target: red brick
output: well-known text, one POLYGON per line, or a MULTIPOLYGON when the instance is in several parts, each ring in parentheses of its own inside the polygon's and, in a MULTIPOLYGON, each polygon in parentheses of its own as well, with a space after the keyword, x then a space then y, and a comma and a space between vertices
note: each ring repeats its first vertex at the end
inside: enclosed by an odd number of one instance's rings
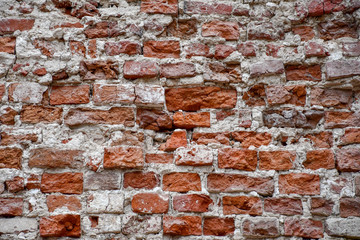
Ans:
POLYGON ((210 49, 207 45, 199 43, 195 43, 185 46, 186 57, 189 58, 195 56, 212 57, 212 54, 210 54, 210 49))
POLYGON ((346 149, 340 149, 336 151, 337 167, 338 170, 344 172, 355 172, 360 171, 360 150, 356 148, 350 148, 346 149))
POLYGON ((238 7, 233 10, 233 15, 236 16, 245 16, 249 17, 250 16, 249 12, 250 14, 250 10, 249 6, 243 5, 242 5, 238 7))
POLYGON ((237 196, 224 196, 222 200, 223 204, 223 212, 225 215, 234 214, 247 214, 255 216, 260 215, 262 215, 262 202, 260 198, 259 197, 237 196))
POLYGON ((305 135, 304 137, 310 140, 311 140, 312 143, 314 147, 321 148, 331 148, 333 144, 333 137, 332 132, 320 132, 318 133, 314 133, 305 135))
POLYGON ((248 57, 255 57, 256 55, 256 51, 255 44, 251 42, 246 42, 238 45, 237 49, 243 56, 248 57))
POLYGON ((135 195, 134 195, 132 199, 131 204, 132 208, 135 213, 152 214, 162 213, 166 213, 168 212, 169 204, 169 197, 166 195, 161 195, 154 193, 139 193, 135 195))
POLYGON ((55 25, 49 29, 65 28, 83 28, 84 26, 79 22, 72 23, 70 22, 65 22, 57 25, 55 25))
POLYGON ((0 102, 1 102, 4 95, 5 95, 6 89, 5 84, 0 84, 0 102))
POLYGON ((95 104, 99 104, 120 103, 133 103, 135 100, 135 96, 134 87, 130 85, 110 84, 94 84, 93 91, 93 100, 95 104))
POLYGON ((142 148, 136 147, 113 147, 109 148, 105 148, 104 155, 104 169, 123 168, 141 168, 144 164, 144 159, 143 152, 142 148))
POLYGON ((205 145, 215 143, 215 144, 219 144, 230 145, 230 134, 229 132, 207 133, 197 132, 193 132, 192 139, 192 141, 196 142, 198 144, 203 144, 205 145))
POLYGON ((89 39, 88 46, 88 55, 92 58, 96 58, 97 50, 97 43, 96 39, 91 39, 90 41, 89 39))
POLYGON ((310 26, 297 26, 292 28, 292 32, 297 35, 300 35, 301 39, 301 41, 306 41, 310 40, 314 38, 315 34, 312 27, 310 26))
POLYGON ((23 151, 21 149, 17 148, 4 148, 0 149, 0 169, 3 168, 10 168, 21 169, 22 155, 23 151))
POLYGON ((353 76, 360 75, 360 61, 352 60, 346 60, 348 61, 340 60, 335 60, 337 61, 326 62, 325 66, 326 74, 326 79, 329 80, 333 80, 341 78, 351 77, 353 76))
POLYGON ((279 50, 283 48, 282 46, 271 44, 267 44, 266 47, 266 55, 269 56, 276 58, 280 57, 278 55, 279 50))
POLYGON ((163 191, 180 192, 197 191, 201 191, 201 182, 200 177, 197 173, 175 172, 173 173, 169 173, 164 175, 163 178, 163 191))
POLYGON ((63 168, 67 167, 72 168, 78 168, 82 166, 84 159, 83 155, 83 151, 77 150, 62 150, 51 148, 39 148, 30 150, 30 156, 28 164, 31 168, 35 167, 44 168, 63 168))
POLYGON ((172 120, 170 116, 165 112, 160 110, 152 109, 145 109, 137 108, 137 123, 140 127, 141 128, 150 130, 159 131, 168 130, 173 128, 172 120))
POLYGON ((255 191, 262 195, 271 195, 274 190, 274 184, 273 179, 269 177, 265 178, 257 177, 252 177, 244 175, 234 174, 217 174, 213 173, 208 175, 207 180, 207 188, 209 192, 248 192, 255 191))
POLYGON ((254 171, 256 170, 257 162, 257 152, 252 150, 246 150, 230 148, 224 148, 218 150, 218 167, 221 168, 229 168, 247 171, 254 171))
POLYGON ((80 215, 75 215, 68 214, 64 215, 59 215, 41 218, 40 223, 40 236, 43 237, 75 237, 79 238, 81 235, 81 224, 80 215))
POLYGON ((173 116, 174 126, 177 128, 182 128, 189 129, 197 127, 210 127, 210 112, 192 113, 176 112, 173 116))
POLYGON ((167 151, 174 151, 178 148, 181 147, 185 147, 187 146, 187 142, 186 131, 185 131, 179 130, 181 131, 174 131, 170 137, 170 138, 167 139, 166 143, 165 143, 160 146, 160 150, 167 151))
POLYGON ((171 36, 176 37, 183 39, 192 39, 196 34, 198 30, 197 25, 197 20, 195 19, 177 19, 177 21, 173 21, 166 29, 167 36, 171 36))
POLYGON ((126 126, 134 126, 134 115, 133 108, 121 107, 113 107, 108 110, 101 110, 86 108, 71 108, 65 117, 64 121, 66 125, 73 126, 87 125, 104 124, 123 124, 126 126))
POLYGON ((214 54, 215 59, 224 59, 231 55, 236 49, 234 47, 227 45, 225 45, 219 44, 215 46, 215 56, 214 54))
MULTIPOLYGON (((210 72, 205 74, 204 76, 204 80, 206 81, 218 83, 222 84, 225 83, 237 83, 242 82, 242 77, 240 67, 238 64, 226 64, 218 62, 213 62, 208 64, 208 69, 209 67, 210 72)), ((207 69, 206 72, 208 71, 207 69)))
POLYGON ((20 191, 24 190, 25 186, 24 182, 24 178, 22 177, 17 176, 13 178, 13 179, 5 181, 6 188, 7 188, 9 192, 14 193, 20 192, 20 191))
POLYGON ((325 216, 329 216, 332 214, 333 210, 334 202, 333 204, 332 200, 328 200, 323 198, 312 198, 311 201, 311 214, 314 215, 325 216))
POLYGON ((41 184, 41 191, 44 193, 51 193, 58 192, 66 194, 81 194, 83 191, 83 174, 81 173, 74 173, 66 172, 64 173, 55 173, 53 174, 49 173, 45 173, 42 175, 41 184))
POLYGON ((85 57, 86 51, 86 50, 85 46, 83 42, 75 41, 70 41, 69 44, 70 49, 73 55, 78 55, 84 57, 85 57))
POLYGON ((214 158, 212 150, 203 146, 193 145, 195 146, 191 146, 183 148, 177 149, 175 157, 175 161, 176 165, 200 166, 211 166, 213 163, 214 158))
POLYGON ((194 64, 190 63, 185 63, 179 62, 181 63, 171 63, 163 64, 159 67, 161 67, 161 71, 160 76, 163 77, 173 79, 181 78, 186 77, 192 77, 196 75, 196 70, 194 64))
POLYGON ((221 3, 210 3, 191 1, 185 1, 184 4, 184 12, 187 14, 216 14, 227 15, 231 15, 233 9, 231 5, 229 5, 221 3))
POLYGON ((274 218, 267 217, 265 218, 248 218, 243 221, 242 226, 243 231, 242 231, 244 236, 250 238, 270 238, 277 237, 280 235, 278 219, 274 218))
POLYGON ((325 125, 324 123, 325 128, 329 129, 334 128, 358 127, 360 127, 360 116, 359 112, 343 112, 327 111, 329 112, 325 112, 325 125))
POLYGON ((6 125, 14 125, 15 123, 15 116, 19 115, 18 114, 18 112, 12 108, 10 107, 5 107, 7 108, 3 108, 0 113, 0 123, 6 125))
POLYGON ((321 238, 325 235, 323 235, 324 230, 322 222, 310 219, 309 219, 308 219, 286 218, 285 221, 284 226, 285 232, 284 236, 295 236, 307 238, 321 238))
POLYGON ((138 171, 134 172, 129 172, 124 174, 124 180, 123 185, 124 183, 124 188, 128 188, 129 187, 137 189, 141 188, 148 189, 152 189, 159 185, 159 179, 157 175, 153 172, 143 172, 138 171))
POLYGON ((179 58, 180 56, 180 43, 177 41, 146 41, 148 42, 144 42, 143 53, 144 57, 159 58, 179 58))
POLYGON ((341 141, 340 139, 342 145, 354 144, 355 143, 360 143, 360 129, 354 128, 349 128, 345 129, 345 134, 341 137, 341 141))
POLYGON ((265 92, 265 88, 263 84, 256 84, 248 89, 246 92, 244 92, 242 99, 247 105, 252 106, 264 106, 266 105, 265 98, 266 94, 265 92))
POLYGON ((21 134, 13 133, 10 131, 8 132, 2 132, 0 135, 1 139, 0 141, 0 145, 5 145, 22 144, 37 143, 39 139, 37 134, 33 133, 21 134))
POLYGON ((321 69, 320 65, 305 66, 303 65, 290 65, 285 67, 286 77, 287 81, 296 81, 300 80, 311 81, 320 81, 321 79, 321 69))
POLYGON ((206 235, 224 236, 228 235, 233 234, 235 230, 235 223, 234 218, 228 218, 210 217, 206 217, 205 219, 204 217, 203 234, 206 235))
POLYGON ((129 41, 120 41, 118 42, 106 42, 104 47, 106 55, 113 56, 123 54, 132 55, 141 54, 141 47, 138 43, 129 41))
POLYGON ((231 135, 234 140, 237 141, 241 142, 241 147, 245 148, 249 148, 251 146, 257 147, 269 145, 272 139, 272 138, 271 134, 265 132, 261 133, 259 133, 252 131, 239 131, 237 132, 232 132, 231 135))
POLYGON ((34 124, 39 123, 58 123, 61 121, 63 109, 62 108, 56 107, 48 107, 32 105, 23 105, 20 115, 20 118, 23 123, 30 123, 34 124))
POLYGON ((284 39, 284 29, 280 26, 278 25, 276 26, 270 21, 257 22, 253 21, 255 22, 250 22, 247 27, 247 36, 248 40, 266 40, 270 41, 275 40, 280 40, 284 39))
POLYGON ((308 9, 308 16, 313 17, 320 16, 324 14, 324 9, 323 0, 311 0, 313 1, 309 2, 308 9))
POLYGON ((166 14, 177 15, 178 13, 178 0, 142 0, 141 3, 141 12, 143 12, 153 14, 166 14))
POLYGON ((267 212, 284 215, 302 215, 303 213, 302 203, 301 199, 285 198, 266 198, 264 201, 264 211, 267 212))
POLYGON ((343 55, 349 57, 355 57, 360 56, 360 42, 350 42, 348 43, 343 43, 343 55))
POLYGON ((165 90, 165 94, 167 109, 170 111, 182 110, 187 111, 195 111, 206 108, 234 108, 236 104, 237 95, 236 90, 230 89, 224 89, 217 87, 195 87, 193 88, 171 88, 165 90))
POLYGON ((30 177, 27 178, 26 189, 30 190, 33 189, 40 189, 41 183, 41 177, 40 175, 32 174, 31 173, 30 177))
POLYGON ((6 52, 4 53, 14 54, 15 52, 16 38, 12 37, 0 37, 0 52, 6 52))
POLYGON ((81 61, 80 64, 80 74, 84 81, 85 80, 94 80, 113 79, 118 79, 119 69, 118 63, 110 60, 104 61, 106 60, 97 60, 95 61, 81 61))
POLYGON ((35 21, 34 19, 4 19, 4 18, 0 20, 0 35, 8 34, 12 34, 14 32, 18 30, 20 31, 24 31, 32 29, 35 21))
POLYGON ((259 169, 264 170, 289 170, 293 168, 293 164, 295 160, 296 156, 296 152, 294 151, 260 151, 259 154, 259 169))
POLYGON ((158 64, 154 62, 144 61, 126 61, 124 65, 123 69, 124 78, 128 79, 147 78, 153 78, 158 76, 159 70, 158 64))
POLYGON ((85 34, 87 38, 102 38, 115 37, 120 35, 124 33, 119 27, 117 22, 108 22, 102 21, 104 22, 99 22, 89 26, 85 29, 84 34, 85 34))
POLYGON ((10 217, 15 216, 21 216, 23 213, 23 199, 21 198, 0 198, 0 216, 10 217))
POLYGON ((313 88, 311 92, 311 105, 320 105, 324 107, 345 108, 349 108, 351 103, 352 103, 352 98, 353 94, 351 90, 343 90, 329 89, 313 88))
POLYGON ((81 85, 77 86, 52 86, 51 92, 50 95, 50 103, 51 105, 72 104, 82 104, 89 103, 89 92, 90 88, 89 85, 81 85))
POLYGON ((317 175, 310 174, 304 173, 291 173, 289 174, 284 174, 279 176, 279 192, 282 194, 290 194, 311 195, 316 195, 320 194, 320 177, 317 175))
POLYGON ((340 216, 344 218, 352 216, 359 217, 360 215, 360 198, 358 197, 354 198, 341 198, 340 201, 340 216))
POLYGON ((305 106, 306 100, 306 90, 305 86, 301 85, 285 86, 277 85, 274 85, 266 87, 266 95, 268 102, 269 105, 288 104, 292 104, 298 106, 305 106))
POLYGON ((174 210, 181 212, 205 212, 209 211, 210 206, 214 204, 212 199, 208 196, 203 194, 189 194, 187 195, 177 195, 173 197, 173 206, 174 210))
POLYGON ((46 202, 49 212, 53 212, 57 209, 62 208, 66 208, 70 211, 77 211, 81 210, 82 206, 79 198, 78 198, 74 196, 56 195, 51 195, 47 196, 46 202))
POLYGON ((326 51, 324 47, 321 45, 315 42, 309 42, 309 43, 305 45, 305 56, 308 57, 325 57, 329 55, 326 51))
POLYGON ((335 164, 334 155, 332 150, 314 150, 312 151, 308 151, 306 155, 306 159, 303 163, 303 164, 305 168, 314 170, 322 168, 327 169, 331 169, 335 168, 335 164))
POLYGON ((320 34, 320 38, 324 39, 325 40, 331 40, 346 37, 357 39, 358 35, 356 29, 356 25, 353 21, 345 20, 334 20, 332 21, 330 20, 326 22, 322 22, 318 24, 318 30, 320 34))
POLYGON ((52 79, 53 81, 57 81, 64 80, 69 78, 69 76, 65 70, 62 70, 52 75, 52 79))
POLYGON ((282 74, 284 71, 284 66, 282 61, 280 60, 266 60, 261 62, 250 65, 250 77, 259 77, 282 74))
POLYGON ((173 163, 174 156, 172 155, 174 154, 162 153, 155 153, 153 154, 146 154, 145 159, 146 163, 155 163, 164 164, 173 163))
POLYGON ((163 231, 165 235, 178 235, 183 236, 198 235, 202 235, 202 218, 199 216, 183 216, 177 217, 165 215, 163 218, 163 231))
POLYGON ((237 22, 213 20, 202 25, 202 36, 205 37, 220 37, 225 39, 226 40, 238 40, 240 36, 239 26, 237 22))
POLYGON ((38 76, 43 76, 47 74, 47 70, 44 68, 38 68, 34 70, 33 73, 34 74, 38 76))

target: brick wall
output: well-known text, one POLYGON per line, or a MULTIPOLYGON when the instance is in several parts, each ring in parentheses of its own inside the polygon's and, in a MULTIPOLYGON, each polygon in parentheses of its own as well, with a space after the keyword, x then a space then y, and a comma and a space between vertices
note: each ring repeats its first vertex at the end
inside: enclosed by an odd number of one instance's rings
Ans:
POLYGON ((286 0, 282 1, 244 0, 235 1, 173 0, 9 0, 0 2, 0 117, 1 129, 0 152, 0 239, 40 239, 50 237, 75 237, 85 239, 244 239, 252 238, 307 239, 313 238, 334 239, 360 238, 360 45, 359 38, 360 2, 356 0, 286 0))

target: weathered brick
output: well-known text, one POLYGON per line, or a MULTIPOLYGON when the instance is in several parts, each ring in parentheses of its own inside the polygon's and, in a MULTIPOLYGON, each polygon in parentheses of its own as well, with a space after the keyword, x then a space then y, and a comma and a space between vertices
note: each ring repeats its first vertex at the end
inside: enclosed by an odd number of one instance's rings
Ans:
POLYGON ((92 80, 113 79, 117 79, 119 72, 119 68, 118 63, 110 60, 104 61, 106 60, 98 60, 94 61, 81 61, 80 64, 80 74, 84 80, 92 80))
POLYGON ((82 104, 89 103, 89 96, 90 86, 88 85, 80 85, 78 86, 52 86, 50 96, 50 103, 51 105, 72 104, 82 104))
POLYGON ((189 194, 187 195, 177 195, 173 197, 173 206, 174 210, 181 212, 205 212, 209 211, 209 208, 213 205, 213 201, 209 196, 202 194, 189 194))
POLYGON ((300 35, 301 41, 306 41, 310 40, 314 38, 315 34, 312 27, 310 26, 297 26, 292 28, 292 32, 297 35, 300 35))
POLYGON ((360 61, 352 60, 346 60, 348 61, 340 60, 335 60, 337 61, 333 61, 325 63, 326 79, 329 80, 333 80, 341 78, 351 77, 353 76, 360 75, 360 61))
POLYGON ((123 198, 123 194, 118 192, 106 192, 98 191, 90 194, 87 198, 87 212, 90 213, 98 214, 103 213, 123 213, 123 204, 124 200, 123 198))
POLYGON ((248 171, 253 171, 256 169, 257 163, 257 152, 252 150, 246 150, 231 148, 223 148, 218 150, 218 167, 221 168, 229 168, 248 171))
POLYGON ((360 112, 343 112, 327 111, 329 112, 325 112, 325 122, 324 126, 329 129, 334 128, 358 127, 360 126, 360 112))
POLYGON ((123 72, 124 78, 128 79, 147 78, 153 78, 158 76, 159 70, 157 63, 148 61, 126 61, 123 68, 123 72))
POLYGON ((0 216, 10 217, 15 216, 21 216, 23 213, 23 207, 24 203, 22 198, 0 198, 0 216))
POLYGON ((180 56, 180 44, 178 41, 174 41, 170 40, 171 41, 150 41, 144 42, 143 53, 144 57, 159 58, 179 58, 180 56))
POLYGON ((111 147, 109 148, 105 148, 104 153, 104 168, 106 169, 121 168, 138 168, 142 167, 144 163, 144 159, 143 152, 142 148, 136 147, 111 147))
POLYGON ((334 202, 331 200, 326 199, 322 198, 312 198, 311 201, 311 214, 315 215, 324 216, 328 216, 332 214, 333 210, 334 202))
POLYGON ((314 105, 320 105, 325 107, 344 108, 349 108, 351 103, 352 103, 352 95, 353 95, 352 91, 348 90, 323 89, 319 88, 313 88, 311 92, 311 104, 314 105))
POLYGON ((165 143, 160 146, 160 150, 165 151, 174 151, 178 148, 181 147, 185 147, 187 146, 187 142, 186 131, 181 130, 177 130, 176 132, 175 130, 167 140, 166 143, 165 143))
POLYGON ((199 216, 182 216, 178 217, 165 215, 163 218, 163 230, 165 235, 178 235, 182 236, 197 235, 201 235, 202 233, 202 218, 199 216))
POLYGON ((341 20, 334 20, 332 21, 330 20, 326 22, 322 22, 318 24, 318 30, 320 34, 320 38, 321 38, 325 40, 329 40, 336 39, 344 37, 357 38, 358 36, 356 29, 356 26, 353 21, 349 20, 350 19, 345 20, 339 19, 341 20))
POLYGON ((46 197, 46 202, 49 212, 53 212, 57 209, 62 208, 66 208, 70 211, 76 211, 81 210, 82 206, 79 198, 75 197, 75 196, 55 195, 50 195, 46 197))
POLYGON ((197 127, 210 127, 210 112, 192 113, 176 112, 173 116, 173 120, 175 128, 182 128, 189 129, 197 127))
POLYGON ((41 84, 28 82, 29 83, 14 83, 9 86, 9 101, 13 102, 34 103, 41 103, 41 102, 43 98, 43 93, 47 90, 47 86, 44 86, 39 85, 41 84))
POLYGON ((21 169, 22 156, 23 152, 21 149, 17 148, 2 148, 4 149, 0 149, 0 168, 10 168, 21 169))
POLYGON ((103 172, 91 172, 85 173, 84 180, 84 189, 87 190, 115 190, 120 189, 120 184, 121 176, 120 174, 116 172, 111 172, 105 171, 103 172))
POLYGON ((52 193, 57 192, 67 194, 81 194, 83 191, 83 174, 81 173, 73 173, 68 172, 64 173, 45 173, 42 175, 41 184, 41 191, 44 193, 52 193))
POLYGON ((40 223, 40 236, 43 237, 75 237, 79 238, 81 235, 81 230, 80 215, 75 215, 68 214, 64 215, 58 215, 47 217, 45 217, 41 218, 40 223))
POLYGON ((0 52, 6 52, 4 53, 14 54, 15 52, 16 38, 14 37, 0 37, 0 52))
POLYGON ((145 216, 137 215, 125 215, 123 218, 122 233, 127 235, 128 234, 146 234, 157 233, 161 231, 162 227, 162 217, 160 216, 155 216, 143 215, 145 216))
POLYGON ((133 103, 135 100, 135 95, 134 86, 130 85, 128 85, 122 84, 124 85, 116 84, 94 84, 93 91, 93 100, 95 104, 99 104, 120 103, 133 103))
POLYGON ((177 172, 172 172, 174 173, 170 173, 163 175, 163 191, 180 192, 197 191, 201 191, 201 182, 200 177, 197 173, 177 172))
POLYGON ((213 63, 209 63, 208 66, 210 72, 205 74, 204 76, 204 80, 206 81, 218 83, 237 83, 242 82, 242 77, 240 67, 238 64, 224 64, 219 62, 215 62, 213 63))
POLYGON ((32 105, 23 105, 20 115, 20 118, 22 122, 26 123, 30 123, 34 124, 39 123, 58 123, 61 121, 63 109, 62 108, 56 107, 48 107, 32 105))
POLYGON ((244 220, 242 224, 243 234, 245 237, 254 238, 269 238, 278 237, 280 234, 279 227, 279 223, 277 218, 265 217, 267 218, 262 218, 256 217, 258 218, 248 218, 244 220))
POLYGON ((285 86, 275 85, 270 86, 266 87, 266 95, 268 102, 269 105, 288 104, 290 104, 300 106, 304 106, 306 102, 306 91, 305 86, 301 85, 285 86))
POLYGON ((231 15, 233 9, 231 5, 220 3, 209 3, 193 1, 185 1, 184 4, 184 12, 187 14, 216 14, 227 15, 231 15))
POLYGON ((123 54, 132 55, 140 54, 141 52, 141 47, 138 43, 129 41, 120 41, 118 42, 106 42, 104 46, 105 51, 107 55, 112 56, 123 54))
POLYGON ((10 107, 6 107, 2 109, 1 108, 0 117, 0 122, 1 124, 10 125, 14 125, 15 123, 15 118, 18 114, 18 112, 12 108, 10 107))
POLYGON ((338 170, 344 172, 355 172, 360 171, 360 150, 355 148, 350 148, 346 149, 340 149, 336 151, 337 167, 338 170))
POLYGON ((150 106, 157 107, 161 107, 164 105, 165 99, 164 94, 164 90, 162 87, 158 86, 136 85, 138 86, 135 86, 135 96, 136 94, 135 104, 140 105, 150 106))
POLYGON ((198 144, 205 144, 203 145, 212 144, 219 144, 230 145, 230 132, 226 132, 210 133, 197 132, 193 132, 192 139, 192 141, 196 142, 198 144))
POLYGON ((84 159, 83 155, 83 151, 77 150, 62 150, 51 148, 39 148, 37 149, 32 149, 30 152, 30 158, 28 164, 31 168, 35 167, 44 168, 63 168, 67 167, 74 168, 78 168, 82 166, 84 159))
POLYGON ((34 19, 4 19, 4 18, 0 20, 0 35, 8 34, 12 34, 14 32, 18 30, 20 31, 24 31, 32 29, 35 21, 34 19))
POLYGON ((305 138, 309 139, 312 143, 314 147, 319 148, 328 148, 332 147, 333 143, 333 136, 332 132, 324 131, 325 132, 314 133, 308 134, 304 136, 305 138))
POLYGON ((178 0, 142 0, 141 3, 141 12, 143 12, 153 14, 166 14, 177 15, 178 13, 178 0))
POLYGON ((9 180, 5 181, 5 184, 8 191, 12 193, 16 193, 21 191, 24 190, 25 186, 24 179, 25 178, 17 176, 9 180))
POLYGON ((288 174, 284 174, 279 176, 279 192, 283 194, 290 194, 311 195, 316 195, 320 194, 320 178, 318 175, 303 173, 292 173, 288 174))
POLYGON ((220 59, 224 59, 231 55, 235 50, 235 48, 229 45, 219 44, 215 46, 215 53, 214 58, 220 60, 220 59))
POLYGON ((142 172, 136 171, 138 172, 129 172, 124 174, 124 183, 123 181, 124 188, 128 188, 129 187, 137 189, 142 188, 148 189, 152 189, 159 185, 159 177, 153 172, 142 172))
POLYGON ((186 57, 189 58, 195 56, 212 57, 212 54, 210 54, 210 49, 207 45, 200 43, 194 43, 192 44, 186 45, 184 49, 186 53, 186 57))
POLYGON ((269 177, 265 178, 257 177, 252 177, 244 175, 234 174, 217 174, 213 173, 208 175, 207 180, 207 188, 209 192, 248 192, 255 191, 260 194, 265 196, 273 194, 274 189, 274 184, 273 179, 269 177))
POLYGON ((261 133, 256 132, 252 131, 240 131, 236 132, 232 132, 231 135, 234 140, 241 142, 241 147, 245 148, 249 148, 251 146, 257 147, 269 145, 272 139, 272 138, 271 134, 265 132, 261 133))
POLYGON ((287 81, 297 81, 301 80, 308 81, 320 81, 321 79, 321 66, 319 65, 306 66, 304 65, 287 65, 285 69, 286 77, 287 81))
POLYGON ((310 42, 305 45, 305 55, 307 58, 310 57, 325 57, 329 55, 323 46, 315 42, 310 42))
POLYGON ((99 38, 116 37, 124 33, 119 27, 117 22, 109 22, 103 21, 93 24, 90 25, 85 29, 84 34, 89 38, 99 38))
POLYGON ((250 67, 250 77, 256 77, 273 75, 282 74, 284 71, 284 66, 282 61, 280 60, 267 60, 265 61, 253 64, 250 67))
POLYGON ((350 42, 346 43, 343 43, 343 55, 347 56, 348 57, 355 57, 360 56, 360 42, 350 42))
POLYGON ((171 117, 165 112, 160 110, 151 109, 147 109, 137 108, 136 119, 137 124, 139 124, 140 128, 151 130, 158 131, 168 130, 173 128, 173 125, 171 117))
POLYGON ((225 196, 222 198, 223 206, 223 212, 225 215, 234 214, 247 214, 255 216, 262 215, 262 202, 260 198, 259 197, 237 196, 225 196))
POLYGON ((2 99, 5 94, 6 90, 5 84, 0 84, 0 102, 2 102, 2 99))
POLYGON ((208 148, 200 146, 196 146, 183 147, 176 150, 175 155, 175 161, 176 165, 180 165, 199 166, 203 166, 212 165, 213 163, 214 158, 212 150, 208 148))
POLYGON ((21 144, 25 144, 36 143, 39 141, 39 137, 38 134, 34 133, 28 133, 20 134, 16 132, 8 131, 10 132, 2 132, 0 135, 1 140, 0 141, 0 145, 6 145, 21 144))
POLYGON ((135 195, 134 195, 132 199, 131 204, 132 208, 135 213, 152 214, 163 213, 167 213, 169 206, 169 197, 166 195, 161 195, 154 193, 139 193, 135 195))
POLYGON ((158 163, 162 164, 171 163, 173 162, 173 154, 163 153, 156 153, 152 154, 146 154, 145 159, 146 163, 158 163))
POLYGON ((173 21, 166 29, 167 36, 171 36, 176 37, 183 39, 192 39, 196 34, 198 30, 197 25, 197 20, 195 19, 177 19, 177 21, 173 21))
POLYGON ((334 155, 332 150, 314 150, 312 151, 308 151, 306 155, 306 159, 303 163, 304 167, 310 169, 314 170, 322 168, 327 169, 331 169, 335 168, 335 164, 334 155))
POLYGON ((126 126, 134 126, 134 115, 133 108, 121 107, 113 107, 108 110, 101 110, 86 108, 76 108, 70 109, 65 117, 64 121, 66 125, 73 126, 87 125, 104 124, 123 124, 126 126))
POLYGON ((85 57, 86 50, 85 46, 83 42, 75 41, 70 41, 69 46, 72 54, 74 55, 78 55, 84 57, 85 57))
POLYGON ((348 128, 344 130, 346 131, 345 132, 343 136, 342 136, 340 140, 342 145, 354 144, 355 143, 360 143, 360 129, 354 128, 348 128))
POLYGON ((196 70, 194 64, 190 63, 185 63, 179 62, 181 63, 169 63, 160 65, 161 70, 160 72, 160 76, 163 77, 173 79, 181 78, 186 77, 192 77, 196 75, 196 70))
POLYGON ((256 55, 256 48, 254 43, 252 42, 246 42, 238 45, 237 49, 243 56, 248 57, 255 57, 256 55))
POLYGON ((279 40, 284 39, 284 29, 279 25, 275 26, 272 22, 250 22, 247 28, 247 32, 248 40, 270 40, 268 41, 275 40, 279 40))
POLYGON ((360 215, 360 198, 358 197, 354 198, 341 198, 340 201, 340 216, 343 217, 347 217, 352 216, 359 217, 360 215))
POLYGON ((259 154, 259 169, 264 170, 289 170, 293 168, 293 164, 295 160, 296 156, 296 152, 292 151, 260 151, 259 154))
POLYGON ((328 218, 325 223, 326 229, 326 233, 331 236, 335 236, 349 238, 358 238, 360 235, 360 228, 358 228, 358 227, 360 223, 360 219, 358 218, 328 218))
POLYGON ((225 21, 213 20, 202 25, 202 36, 205 37, 219 37, 224 38, 224 39, 229 41, 234 40, 238 40, 240 36, 240 29, 238 23, 236 22, 225 21))
POLYGON ((266 104, 265 99, 266 95, 265 90, 265 86, 262 84, 257 84, 252 86, 247 90, 249 91, 244 92, 242 99, 248 106, 265 106, 266 104))
POLYGON ((295 236, 307 238, 321 238, 324 236, 323 231, 324 233, 324 228, 322 222, 320 221, 309 219, 308 219, 286 218, 285 221, 284 226, 285 232, 285 236, 295 236))
POLYGON ((237 93, 236 90, 228 89, 224 89, 217 87, 195 87, 193 88, 171 88, 165 90, 166 105, 168 110, 171 111, 181 110, 188 111, 195 111, 206 108, 234 108, 236 104, 237 93))
POLYGON ((210 217, 206 217, 205 219, 204 217, 203 234, 205 235, 224 236, 229 235, 234 233, 235 229, 235 223, 234 218, 230 218, 210 217))
POLYGON ((302 203, 301 199, 285 198, 268 198, 264 199, 264 211, 267 212, 284 215, 302 215, 303 213, 302 203))

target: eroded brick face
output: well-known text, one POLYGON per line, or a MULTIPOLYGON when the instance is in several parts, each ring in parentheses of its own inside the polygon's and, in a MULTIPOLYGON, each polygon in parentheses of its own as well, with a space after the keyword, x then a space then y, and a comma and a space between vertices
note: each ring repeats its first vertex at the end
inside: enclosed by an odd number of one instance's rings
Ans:
POLYGON ((129 239, 341 239, 360 239, 360 63, 359 18, 360 5, 358 0, 245 0, 241 1, 171 0, 50 0, 36 1, 3 0, 0 9, 0 239, 70 238, 118 240, 129 239))

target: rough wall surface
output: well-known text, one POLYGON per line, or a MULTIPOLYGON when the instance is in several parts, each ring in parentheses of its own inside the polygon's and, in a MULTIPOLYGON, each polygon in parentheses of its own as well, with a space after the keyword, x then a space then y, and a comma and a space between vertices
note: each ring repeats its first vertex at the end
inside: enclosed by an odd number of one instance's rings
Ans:
POLYGON ((177 0, 0 0, 0 115, 1 129, 0 152, 0 239, 31 239, 75 237, 85 239, 225 239, 273 238, 280 239, 337 239, 360 238, 360 47, 359 37, 360 2, 356 0, 267 1, 255 0, 221 1, 177 0))

